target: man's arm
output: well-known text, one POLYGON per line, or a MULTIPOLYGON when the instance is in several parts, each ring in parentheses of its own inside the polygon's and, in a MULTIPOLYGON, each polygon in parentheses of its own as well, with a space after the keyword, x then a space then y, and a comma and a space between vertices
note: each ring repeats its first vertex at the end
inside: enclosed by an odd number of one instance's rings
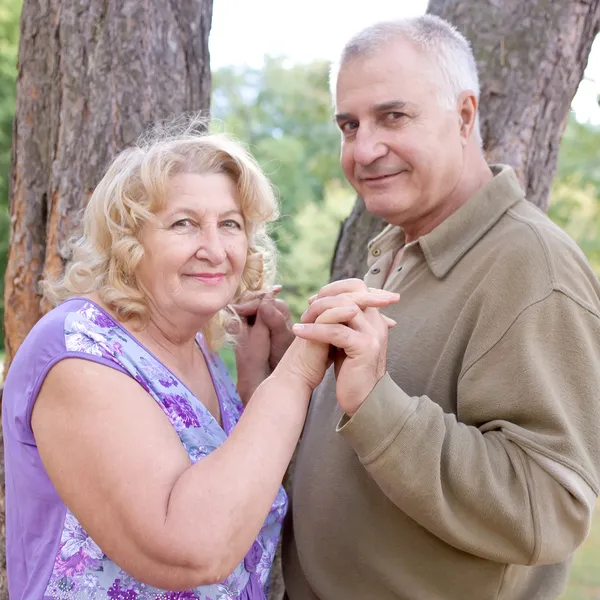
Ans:
POLYGON ((600 448, 600 322, 598 316, 558 291, 524 311, 499 340, 461 373, 458 383, 458 416, 446 414, 429 397, 411 398, 386 375, 379 383, 351 419, 344 415, 338 427, 382 491, 402 510, 427 530, 460 550, 499 562, 521 564, 553 563, 567 558, 582 542, 588 533, 593 507, 599 490, 600 448))

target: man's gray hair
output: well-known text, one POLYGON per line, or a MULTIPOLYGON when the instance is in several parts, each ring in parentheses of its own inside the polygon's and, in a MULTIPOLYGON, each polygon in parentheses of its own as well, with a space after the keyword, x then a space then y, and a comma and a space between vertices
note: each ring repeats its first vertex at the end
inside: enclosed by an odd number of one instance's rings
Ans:
MULTIPOLYGON (((354 59, 369 56, 396 39, 405 39, 415 44, 425 55, 431 64, 433 80, 438 85, 440 105, 444 108, 453 109, 460 94, 467 90, 473 91, 479 101, 480 90, 477 67, 470 43, 452 24, 436 16, 427 14, 418 17, 378 22, 364 29, 352 37, 343 48, 339 61, 333 63, 330 72, 330 90, 335 103, 337 79, 341 68, 348 62, 354 59)), ((478 115, 473 132, 481 144, 478 115)))

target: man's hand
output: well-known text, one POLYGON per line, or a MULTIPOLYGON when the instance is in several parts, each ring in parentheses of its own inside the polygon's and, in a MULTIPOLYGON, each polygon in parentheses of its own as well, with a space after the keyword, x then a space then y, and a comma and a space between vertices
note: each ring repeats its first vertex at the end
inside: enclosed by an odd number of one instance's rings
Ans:
POLYGON ((336 370, 336 392, 338 401, 341 407, 348 416, 352 416, 359 408, 386 371, 387 343, 387 330, 396 323, 379 313, 377 309, 399 301, 399 294, 368 288, 362 280, 350 279, 335 282, 323 287, 319 294, 309 300, 310 305, 303 315, 301 324, 294 325, 293 330, 296 335, 304 339, 330 344, 338 349, 334 358, 336 370), (345 324, 327 325, 319 323, 320 315, 337 307, 357 305, 361 310, 345 324))

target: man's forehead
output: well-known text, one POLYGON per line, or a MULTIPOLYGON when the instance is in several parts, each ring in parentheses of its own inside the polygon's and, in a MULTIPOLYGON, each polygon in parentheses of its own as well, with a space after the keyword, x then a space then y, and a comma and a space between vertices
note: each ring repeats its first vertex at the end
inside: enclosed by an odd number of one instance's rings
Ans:
POLYGON ((375 112, 389 110, 397 110, 427 103, 427 98, 436 93, 436 86, 427 68, 419 68, 415 65, 406 65, 400 60, 372 65, 366 62, 361 66, 357 64, 341 70, 336 87, 336 98, 335 113, 353 112, 357 110, 375 112))

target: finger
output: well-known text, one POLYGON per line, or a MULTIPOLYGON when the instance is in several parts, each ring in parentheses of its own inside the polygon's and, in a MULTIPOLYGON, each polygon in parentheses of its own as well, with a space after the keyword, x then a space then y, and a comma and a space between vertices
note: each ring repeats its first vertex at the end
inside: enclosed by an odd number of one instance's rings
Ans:
POLYGON ((323 315, 337 316, 337 324, 333 318, 324 317, 330 322, 303 323, 294 324, 292 330, 295 335, 304 339, 330 344, 342 349, 348 354, 363 351, 377 336, 378 324, 380 329, 382 324, 387 330, 389 326, 386 319, 395 324, 394 321, 381 315, 377 309, 368 309, 366 313, 360 310, 355 305, 354 316, 343 325, 339 316, 343 310, 347 310, 349 315, 352 311, 352 306, 341 306, 326 310, 323 315))
POLYGON ((283 316, 286 320, 287 321, 290 317, 290 310, 288 304, 284 301, 280 299, 275 299, 274 302, 277 309, 283 316))
POLYGON ((385 321, 388 328, 392 328, 397 325, 397 322, 394 320, 384 315, 380 315, 382 316, 384 321, 385 321))
POLYGON ((363 313, 368 322, 374 327, 378 328, 382 330, 385 327, 389 328, 398 324, 394 319, 382 314, 378 308, 367 307, 367 308, 363 310, 363 313))
POLYGON ((344 350, 348 354, 352 354, 352 351, 361 347, 364 334, 353 329, 343 324, 329 324, 317 323, 305 324, 297 323, 293 325, 292 331, 296 336, 305 340, 323 343, 332 345, 344 350))
POLYGON ((271 330, 275 330, 279 328, 285 328, 287 325, 287 319, 278 308, 273 298, 265 297, 262 301, 259 307, 258 312, 261 318, 271 330))
POLYGON ((239 302, 240 304, 246 302, 251 301, 256 299, 260 299, 267 295, 271 296, 275 296, 281 292, 283 288, 281 285, 274 285, 267 288, 259 290, 255 290, 247 291, 244 295, 239 302))
POLYGON ((360 308, 356 305, 350 305, 346 306, 340 306, 329 309, 323 312, 319 317, 317 321, 318 323, 325 324, 348 323, 361 313, 360 308))
POLYGON ((280 293, 282 290, 282 285, 276 285, 266 290, 247 292, 239 302, 230 306, 241 316, 246 316, 255 314, 262 299, 268 296, 273 297, 280 293))
POLYGON ((366 290, 356 292, 344 293, 334 296, 330 296, 316 299, 303 314, 301 318, 301 322, 315 322, 321 312, 337 305, 352 303, 358 305, 362 311, 370 307, 380 308, 397 302, 400 298, 399 294, 380 290, 366 290))
POLYGON ((232 307, 237 313, 241 317, 247 317, 252 315, 256 315, 259 307, 263 297, 256 297, 258 298, 238 304, 231 305, 232 307))
POLYGON ((242 329, 242 325, 238 319, 231 319, 227 324, 226 330, 228 334, 235 336, 239 335, 240 334, 242 329))
POLYGON ((367 286, 362 279, 354 278, 336 281, 323 286, 318 294, 310 297, 308 301, 310 303, 318 298, 326 296, 335 295, 342 293, 345 293, 366 290, 367 286))
POLYGON ((242 323, 241 335, 237 337, 239 340, 248 344, 248 345, 257 344, 262 345, 266 340, 267 347, 270 346, 270 330, 268 326, 264 321, 259 311, 255 316, 249 316, 246 321, 242 323))
POLYGON ((290 316, 289 306, 282 300, 275 299, 271 297, 267 296, 262 301, 259 310, 272 328, 281 326, 288 323, 290 316))
MULTIPOLYGON (((365 312, 358 310, 353 318, 347 322, 348 327, 373 337, 377 337, 377 331, 378 321, 383 324, 388 329, 393 327, 397 324, 394 320, 379 313, 378 309, 370 308, 365 312)), ((322 323, 320 317, 315 323, 322 323)))

